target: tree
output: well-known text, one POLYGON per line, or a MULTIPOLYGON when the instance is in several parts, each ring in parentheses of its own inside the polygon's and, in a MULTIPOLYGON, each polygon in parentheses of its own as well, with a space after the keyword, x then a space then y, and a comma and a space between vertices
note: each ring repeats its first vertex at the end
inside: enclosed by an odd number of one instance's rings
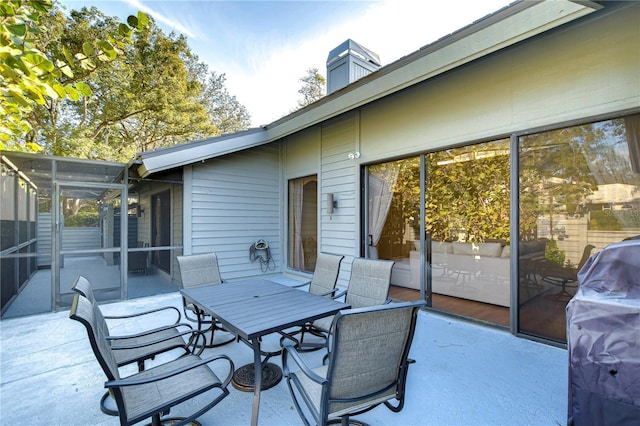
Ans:
POLYGON ((428 212, 425 218, 425 228, 436 241, 448 241, 457 238, 460 233, 464 233, 467 240, 482 242, 487 239, 496 239, 508 241, 510 233, 509 208, 510 193, 509 186, 509 139, 441 151, 427 155, 427 167, 429 178, 426 191, 427 195, 426 204, 428 212))
POLYGON ((139 12, 137 17, 131 16, 127 19, 128 24, 121 23, 99 38, 85 39, 80 50, 63 49, 58 57, 54 58, 44 53, 40 46, 45 41, 51 41, 48 32, 48 24, 56 22, 57 17, 51 0, 10 0, 0 3, 0 113, 2 120, 0 127, 0 149, 38 150, 38 146, 22 139, 33 128, 27 118, 36 106, 45 104, 48 100, 77 99, 91 95, 91 89, 85 82, 74 80, 74 74, 80 70, 93 70, 97 63, 111 61, 121 53, 122 49, 131 39, 132 34, 146 25, 147 19, 143 13, 139 12))
MULTIPOLYGON (((91 88, 93 95, 79 100, 51 100, 33 110, 29 118, 34 130, 28 135, 50 154, 116 161, 128 161, 137 153, 247 128, 249 121, 248 111, 224 88, 224 75, 209 74, 208 69, 191 51, 184 36, 164 33, 150 18, 147 27, 133 35, 131 43, 113 62, 99 64, 90 71, 74 76, 91 88)), ((60 57, 69 46, 82 46, 85 37, 99 38, 113 30, 117 24, 115 20, 104 15, 96 8, 73 11, 61 22, 57 39, 41 45, 52 58, 60 57)))
POLYGON ((211 120, 211 124, 216 128, 219 134, 230 133, 247 129, 250 124, 250 115, 247 109, 238 101, 236 97, 230 94, 224 85, 226 80, 225 74, 218 74, 212 71, 205 82, 200 101, 205 108, 211 120))
POLYGON ((318 68, 309 68, 306 72, 307 74, 298 81, 302 83, 302 87, 297 91, 302 95, 302 99, 298 101, 298 108, 302 108, 318 100, 323 97, 326 91, 326 78, 320 74, 318 68))

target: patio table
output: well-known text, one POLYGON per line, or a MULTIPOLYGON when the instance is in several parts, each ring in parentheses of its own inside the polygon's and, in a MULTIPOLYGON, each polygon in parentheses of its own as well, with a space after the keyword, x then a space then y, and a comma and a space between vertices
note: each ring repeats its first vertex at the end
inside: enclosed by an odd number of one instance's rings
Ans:
MULTIPOLYGON (((262 336, 281 331, 293 326, 298 326, 310 321, 337 313, 339 310, 349 308, 349 305, 280 284, 264 279, 256 278, 233 282, 226 282, 220 285, 186 289, 181 290, 182 295, 190 302, 195 304, 222 323, 226 329, 234 333, 243 341, 253 348, 254 354, 253 372, 262 372, 263 362, 261 358, 263 353, 260 346, 262 336)), ((251 425, 257 425, 262 379, 262 374, 255 373, 255 379, 251 425)), ((273 354, 267 354, 265 361, 273 354)))

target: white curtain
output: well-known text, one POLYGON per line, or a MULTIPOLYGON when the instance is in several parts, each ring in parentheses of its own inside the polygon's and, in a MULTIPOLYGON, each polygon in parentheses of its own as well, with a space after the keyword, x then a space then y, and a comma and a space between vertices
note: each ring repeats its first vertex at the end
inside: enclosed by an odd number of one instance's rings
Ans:
POLYGON ((293 245, 294 243, 293 252, 293 269, 303 270, 305 269, 304 260, 304 251, 302 239, 302 219, 303 205, 304 179, 296 179, 292 181, 293 185, 293 206, 294 232, 293 245))
POLYGON ((369 247, 369 257, 373 259, 378 259, 377 249, 376 247, 380 239, 391 204, 400 168, 399 163, 386 163, 381 170, 376 170, 375 175, 373 173, 369 175, 369 198, 368 202, 369 214, 369 233, 371 236, 371 244, 369 247))
POLYGON ((630 157, 632 169, 633 173, 640 173, 640 114, 637 114, 625 117, 624 121, 625 125, 625 131, 630 157))

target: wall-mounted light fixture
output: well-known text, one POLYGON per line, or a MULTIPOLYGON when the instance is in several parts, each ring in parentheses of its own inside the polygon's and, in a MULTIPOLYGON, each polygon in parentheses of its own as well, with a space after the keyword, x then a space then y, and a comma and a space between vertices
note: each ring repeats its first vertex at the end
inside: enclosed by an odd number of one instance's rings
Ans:
POLYGON ((351 160, 357 159, 360 158, 360 152, 358 151, 354 152, 352 152, 348 154, 348 158, 351 160))
POLYGON ((327 193, 327 214, 331 215, 334 211, 334 209, 338 207, 337 200, 334 199, 334 194, 332 193, 327 193))

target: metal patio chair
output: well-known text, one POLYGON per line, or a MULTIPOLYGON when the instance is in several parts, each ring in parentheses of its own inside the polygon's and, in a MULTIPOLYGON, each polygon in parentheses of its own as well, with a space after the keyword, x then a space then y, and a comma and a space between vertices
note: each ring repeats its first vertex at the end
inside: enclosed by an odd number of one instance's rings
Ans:
POLYGON ((282 358, 284 375, 295 406, 305 425, 325 425, 340 420, 343 425, 349 424, 350 416, 366 412, 382 404, 396 413, 403 409, 405 397, 405 387, 409 364, 414 363, 408 357, 415 330, 418 310, 425 305, 424 301, 396 303, 373 307, 344 310, 333 317, 328 364, 313 368, 308 366, 290 341, 285 344, 282 358), (293 372, 292 366, 299 368, 293 372))
POLYGON ((544 295, 546 299, 552 299, 566 303, 574 296, 566 289, 572 287, 576 288, 578 285, 577 273, 588 260, 595 246, 591 244, 587 244, 583 249, 583 253, 579 262, 575 268, 566 267, 545 259, 537 262, 535 266, 543 281, 562 288, 556 293, 544 295))
MULTIPOLYGON (((336 285, 340 269, 340 264, 345 256, 326 253, 320 253, 317 257, 313 276, 308 289, 309 293, 325 297, 333 297, 337 291, 336 285)), ((296 348, 301 351, 308 351, 326 347, 326 343, 319 344, 315 343, 306 344, 303 342, 305 333, 309 333, 324 339, 325 335, 321 332, 315 331, 311 323, 301 326, 298 330, 291 333, 284 333, 281 344, 286 338, 296 342, 296 348), (293 337, 299 334, 299 338, 293 337)))
MULTIPOLYGON (((190 288, 206 286, 219 285, 223 283, 219 270, 218 259, 216 253, 204 253, 200 254, 177 256, 178 265, 179 264, 182 288, 190 288)), ((199 307, 187 302, 183 297, 183 311, 186 319, 197 323, 199 330, 210 334, 210 343, 204 342, 206 348, 211 348, 218 347, 233 342, 236 338, 218 322, 207 314, 199 307), (215 342, 214 339, 217 330, 229 335, 224 337, 221 341, 215 342)))
MULTIPOLYGON (((177 322, 145 330, 135 333, 123 335, 112 335, 106 320, 125 320, 138 319, 143 316, 156 314, 165 310, 170 311, 175 310, 179 321, 181 312, 176 308, 169 306, 123 316, 104 316, 95 298, 91 283, 83 276, 79 276, 73 285, 72 289, 87 299, 95 309, 94 315, 97 324, 113 352, 114 359, 118 367, 136 363, 139 371, 145 370, 145 361, 152 360, 159 354, 177 350, 184 355, 194 353, 199 355, 204 348, 199 344, 200 340, 204 341, 205 335, 193 329, 191 325, 177 322)), ((106 414, 117 416, 118 412, 108 407, 107 403, 109 396, 109 391, 101 397, 100 408, 106 414)))
POLYGON ((120 377, 114 350, 109 343, 108 337, 105 333, 95 305, 80 294, 75 294, 70 313, 70 318, 82 323, 86 328, 91 347, 96 358, 107 378, 105 386, 113 396, 116 402, 121 425, 130 425, 148 418, 152 419, 151 425, 159 425, 164 421, 180 421, 172 424, 185 424, 192 421, 213 407, 229 394, 227 387, 233 375, 234 365, 230 358, 224 354, 202 359, 196 355, 186 355, 152 368, 145 370, 124 378, 120 377), (212 400, 194 413, 182 419, 161 419, 161 415, 168 415, 171 408, 203 393, 216 389, 212 400), (221 361, 228 365, 228 372, 224 380, 220 379, 207 364, 216 361, 221 361))
MULTIPOLYGON (((104 318, 108 320, 117 320, 121 319, 128 320, 145 315, 160 313, 164 311, 174 311, 177 317, 175 321, 165 325, 170 325, 175 326, 179 324, 182 318, 179 309, 173 306, 165 306, 145 311, 142 311, 127 315, 117 316, 105 316, 104 318)), ((97 303, 92 285, 86 277, 79 275, 71 289, 81 294, 93 303, 97 303)))
MULTIPOLYGON (((360 258, 353 259, 351 274, 347 289, 334 295, 334 298, 339 298, 344 295, 346 303, 350 305, 352 309, 376 306, 386 304, 390 302, 388 296, 392 269, 395 261, 360 258)), ((322 333, 326 335, 330 332, 333 316, 317 319, 312 324, 310 328, 314 330, 314 334, 322 333)))

